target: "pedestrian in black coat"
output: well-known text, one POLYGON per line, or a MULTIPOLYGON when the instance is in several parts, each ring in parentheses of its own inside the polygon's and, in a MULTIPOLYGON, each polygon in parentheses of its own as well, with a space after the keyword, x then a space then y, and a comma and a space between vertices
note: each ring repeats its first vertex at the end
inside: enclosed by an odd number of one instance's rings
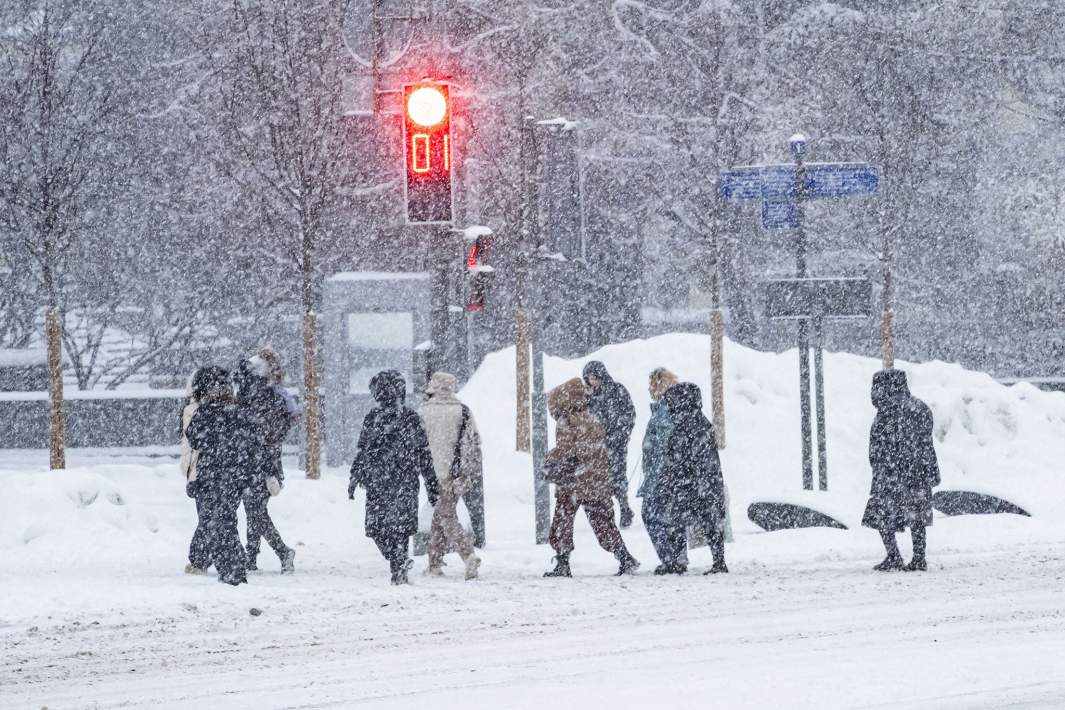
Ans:
POLYGON ((389 370, 375 374, 370 383, 370 392, 377 404, 365 417, 359 439, 356 457, 352 465, 348 494, 353 500, 356 487, 363 486, 366 492, 365 535, 373 540, 390 566, 392 584, 405 584, 412 561, 408 557, 409 540, 418 528, 419 476, 424 480, 430 504, 435 506, 438 498, 438 486, 427 436, 418 413, 405 405, 406 384, 399 371, 389 370))
POLYGON ((206 574, 211 565, 208 532, 210 513, 207 500, 202 487, 197 479, 197 469, 198 453, 190 445, 185 432, 206 393, 205 388, 205 377, 210 371, 206 368, 200 368, 194 374, 190 382, 189 395, 183 403, 179 418, 179 431, 181 452, 180 469, 186 481, 186 494, 195 501, 197 514, 197 525, 189 545, 188 563, 185 568, 186 574, 206 574))
POLYGON ((291 420, 285 400, 276 390, 268 378, 269 368, 266 362, 257 356, 249 360, 241 360, 234 378, 237 389, 237 402, 254 438, 254 448, 247 462, 249 485, 242 498, 245 509, 247 526, 246 549, 248 570, 257 570, 257 559, 260 549, 261 541, 264 537, 280 560, 282 573, 294 572, 295 550, 285 544, 270 515, 268 509, 272 485, 279 492, 283 479, 282 460, 282 443, 291 426, 291 420))
POLYGON ((706 574, 728 572, 724 556, 724 536, 726 513, 726 501, 723 479, 715 433, 712 424, 702 412, 701 392, 696 384, 680 383, 668 388, 662 399, 669 412, 673 426, 667 447, 665 463, 656 483, 655 497, 663 501, 669 518, 674 523, 705 532, 713 557, 713 566, 706 574))
POLYGON ((887 554, 886 559, 874 567, 879 571, 905 570, 910 571, 923 571, 927 570, 926 551, 926 528, 932 524, 932 489, 940 483, 940 473, 933 441, 933 418, 929 406, 910 394, 905 373, 899 370, 889 369, 874 374, 871 396, 877 411, 870 433, 869 457, 872 473, 870 496, 861 523, 880 532, 887 554), (913 558, 905 568, 894 535, 908 528, 912 531, 913 558))
POLYGON ((234 585, 246 582, 245 554, 239 538, 237 512, 243 490, 249 485, 248 462, 254 454, 255 437, 236 404, 228 372, 220 367, 206 368, 203 384, 204 395, 185 432, 190 446, 198 452, 196 480, 208 510, 207 534, 210 559, 217 569, 219 580, 234 585))
POLYGON ((589 390, 589 409, 603 428, 606 435, 608 459, 612 491, 619 504, 619 524, 621 528, 629 528, 634 516, 628 500, 627 460, 629 442, 635 422, 635 410, 630 394, 624 386, 613 379, 602 362, 592 360, 583 368, 583 379, 589 390))

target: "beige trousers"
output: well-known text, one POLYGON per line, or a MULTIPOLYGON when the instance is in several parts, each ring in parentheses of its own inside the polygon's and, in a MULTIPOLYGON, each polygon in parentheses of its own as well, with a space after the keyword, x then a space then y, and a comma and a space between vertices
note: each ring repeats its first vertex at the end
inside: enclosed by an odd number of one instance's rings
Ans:
POLYGON ((441 567, 444 555, 450 549, 456 549, 464 561, 475 552, 470 537, 462 527, 457 514, 458 496, 451 490, 442 492, 433 513, 429 547, 429 567, 441 567))

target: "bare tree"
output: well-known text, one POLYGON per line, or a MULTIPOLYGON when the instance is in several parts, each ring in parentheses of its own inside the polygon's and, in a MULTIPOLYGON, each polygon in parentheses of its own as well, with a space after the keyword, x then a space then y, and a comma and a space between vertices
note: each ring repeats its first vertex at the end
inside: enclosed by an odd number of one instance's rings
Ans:
POLYGON ((307 477, 320 477, 320 427, 318 317, 321 275, 319 256, 332 238, 333 209, 349 168, 350 127, 343 114, 342 79, 350 70, 343 51, 343 29, 348 0, 257 0, 229 3, 221 10, 212 2, 200 13, 199 44, 210 79, 203 83, 218 111, 219 169, 241 187, 252 208, 263 218, 260 244, 267 256, 273 258, 280 283, 291 286, 303 314, 303 380, 307 477))
POLYGON ((109 198, 115 178, 113 131, 119 110, 127 104, 109 51, 106 15, 94 13, 94 3, 75 0, 24 0, 2 12, 10 29, 2 44, 0 90, 0 166, 5 177, 0 183, 0 223, 5 247, 16 249, 26 258, 43 293, 48 351, 50 416, 49 420, 50 464, 53 469, 65 467, 62 359, 63 309, 75 264, 93 233, 94 207, 109 198))

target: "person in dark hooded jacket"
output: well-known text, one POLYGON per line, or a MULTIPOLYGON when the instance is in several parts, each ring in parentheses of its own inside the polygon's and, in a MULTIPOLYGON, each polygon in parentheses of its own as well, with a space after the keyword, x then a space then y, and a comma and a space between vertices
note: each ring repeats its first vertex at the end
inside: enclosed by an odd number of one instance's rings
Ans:
POLYGON ((871 397, 877 411, 870 433, 869 458, 872 471, 870 496, 862 520, 862 525, 879 531, 887 554, 885 559, 874 568, 879 571, 905 570, 910 571, 923 571, 927 570, 926 551, 926 528, 932 524, 932 489, 940 483, 940 473, 933 441, 933 418, 930 408, 923 402, 910 394, 905 373, 899 370, 887 369, 876 373, 873 378, 871 397), (905 567, 894 536, 908 528, 912 531, 913 559, 905 567))
POLYGON ((246 582, 246 559, 239 535, 237 514, 242 492, 249 484, 248 463, 254 452, 254 434, 236 405, 228 372, 223 368, 211 366, 203 371, 200 384, 203 392, 198 407, 185 432, 190 447, 198 452, 196 484, 208 510, 207 535, 210 561, 217 567, 219 581, 234 585, 246 582))
POLYGON ((353 500, 355 489, 361 485, 366 491, 365 535, 374 541, 384 558, 389 562, 392 584, 406 584, 412 562, 408 555, 410 537, 416 533, 418 525, 419 476, 424 482, 430 504, 435 506, 438 499, 438 486, 427 436, 418 413, 405 405, 406 384, 399 371, 389 370, 378 373, 370 381, 370 392, 377 404, 365 417, 357 446, 357 454, 352 465, 348 493, 353 500))
MULTIPOLYGON (((673 524, 698 529, 705 533, 713 558, 713 566, 706 574, 728 572, 724 555, 726 504, 723 479, 715 433, 712 424, 702 412, 701 392, 696 384, 682 382, 669 388, 661 399, 667 408, 673 425, 666 451, 666 459, 656 483, 655 497, 660 500, 673 524)), ((679 568, 679 561, 673 564, 679 568)))
POLYGON ((633 513, 628 498, 627 459, 629 442, 635 422, 635 409, 630 395, 625 387, 613 379, 602 362, 592 360, 583 368, 583 379, 589 390, 589 410, 601 424, 606 436, 610 477, 612 492, 619 505, 619 524, 622 529, 629 528, 633 519, 633 513))
POLYGON ((285 544, 269 513, 268 505, 271 495, 270 485, 278 486, 283 479, 282 456, 282 443, 292 424, 285 400, 275 389, 269 378, 269 366, 261 357, 257 356, 240 362, 234 379, 237 387, 237 403, 254 437, 254 448, 247 460, 249 485, 242 498, 246 514, 247 534, 246 541, 247 567, 249 571, 257 570, 257 560, 260 550, 261 541, 264 537, 280 560, 282 574, 294 572, 295 550, 285 544))

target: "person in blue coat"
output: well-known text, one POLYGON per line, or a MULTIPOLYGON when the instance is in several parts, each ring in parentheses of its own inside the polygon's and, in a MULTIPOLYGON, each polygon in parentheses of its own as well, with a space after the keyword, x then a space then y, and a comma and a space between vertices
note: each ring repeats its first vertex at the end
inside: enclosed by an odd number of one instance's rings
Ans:
POLYGON ((645 527, 661 563, 653 572, 658 575, 685 573, 687 569, 686 534, 684 526, 672 524, 667 507, 668 498, 656 494, 660 474, 665 463, 673 425, 668 406, 662 399, 669 388, 678 383, 678 378, 666 368, 660 366, 649 374, 649 393, 652 399, 651 408, 652 414, 644 434, 642 449, 642 465, 643 479, 636 496, 643 500, 641 515, 645 527))

